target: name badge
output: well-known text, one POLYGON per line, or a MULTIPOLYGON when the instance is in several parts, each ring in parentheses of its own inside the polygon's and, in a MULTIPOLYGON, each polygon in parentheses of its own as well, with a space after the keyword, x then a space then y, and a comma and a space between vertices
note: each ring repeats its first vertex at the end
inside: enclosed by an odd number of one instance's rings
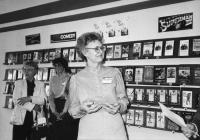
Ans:
POLYGON ((107 84, 108 84, 112 83, 112 79, 114 78, 111 77, 105 77, 102 79, 102 83, 107 84))

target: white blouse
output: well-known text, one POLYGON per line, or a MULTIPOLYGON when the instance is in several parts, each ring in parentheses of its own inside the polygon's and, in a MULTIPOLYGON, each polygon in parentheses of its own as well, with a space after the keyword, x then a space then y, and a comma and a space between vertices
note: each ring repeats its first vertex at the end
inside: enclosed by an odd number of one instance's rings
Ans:
POLYGON ((80 118, 78 140, 127 140, 127 137, 124 125, 123 120, 120 113, 113 115, 102 109, 94 113, 84 115, 80 113, 80 105, 86 100, 90 99, 94 100, 100 104, 107 103, 116 103, 120 102, 122 105, 122 110, 127 110, 128 101, 125 90, 123 79, 120 72, 117 68, 107 67, 102 66, 102 68, 96 73, 92 72, 91 69, 87 67, 72 77, 70 83, 70 96, 71 102, 70 106, 69 111, 72 116, 76 118, 80 118))

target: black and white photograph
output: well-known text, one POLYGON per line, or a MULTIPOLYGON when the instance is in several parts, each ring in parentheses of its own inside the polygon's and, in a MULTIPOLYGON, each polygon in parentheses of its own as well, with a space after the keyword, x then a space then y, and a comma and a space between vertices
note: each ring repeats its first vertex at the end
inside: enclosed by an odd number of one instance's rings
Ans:
POLYGON ((200 135, 200 10, 200 0, 93 0, 0 0, 0 88, 2 92, 0 96, 0 140, 195 140, 196 136, 200 135), (182 118, 185 122, 182 127, 170 120, 160 106, 162 104, 182 118))

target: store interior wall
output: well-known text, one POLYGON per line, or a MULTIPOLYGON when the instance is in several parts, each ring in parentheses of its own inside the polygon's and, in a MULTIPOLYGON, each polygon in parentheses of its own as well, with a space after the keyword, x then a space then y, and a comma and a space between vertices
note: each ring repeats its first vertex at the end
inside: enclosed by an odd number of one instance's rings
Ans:
MULTIPOLYGON (((78 36, 85 32, 91 31, 95 31, 94 24, 100 24, 107 21, 111 23, 118 19, 126 21, 127 20, 127 24, 129 31, 129 36, 118 36, 111 38, 105 37, 106 43, 121 42, 152 39, 167 38, 178 37, 195 36, 199 35, 200 31, 200 1, 190 1, 181 3, 164 6, 153 8, 146 9, 130 12, 113 15, 82 20, 70 22, 32 28, 13 31, 0 33, 0 43, 1 41, 0 50, 1 48, 0 55, 0 112, 0 140, 11 140, 12 134, 12 127, 9 123, 9 121, 12 110, 7 109, 3 108, 5 100, 5 95, 2 94, 4 90, 5 86, 5 81, 3 81, 5 73, 5 69, 12 66, 7 66, 3 65, 5 57, 5 53, 11 51, 19 51, 32 50, 54 48, 68 47, 75 46, 75 41, 70 42, 56 43, 50 43, 50 35, 55 34, 70 32, 76 32, 78 36), (158 18, 160 17, 180 14, 189 13, 193 12, 193 29, 189 30, 176 31, 172 32, 168 32, 158 33, 158 18), (41 44, 33 45, 25 46, 25 36, 28 35, 35 34, 40 32, 41 40, 41 44)), ((173 133, 166 131, 152 129, 142 128, 136 128, 129 125, 128 130, 130 140, 145 140, 144 136, 150 140, 165 140, 173 139, 182 140, 186 139, 182 134, 178 133, 173 133), (166 138, 163 137, 164 134, 166 138)), ((13 66, 16 67, 21 67, 19 66, 13 66)))

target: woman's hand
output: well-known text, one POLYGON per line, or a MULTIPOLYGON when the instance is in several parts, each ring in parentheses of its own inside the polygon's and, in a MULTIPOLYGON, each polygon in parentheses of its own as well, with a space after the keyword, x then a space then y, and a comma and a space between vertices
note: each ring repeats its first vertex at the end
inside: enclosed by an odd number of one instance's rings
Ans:
POLYGON ((102 107, 103 107, 103 109, 107 111, 109 113, 114 115, 114 114, 118 113, 120 108, 120 104, 118 103, 111 104, 109 103, 104 103, 102 107))
POLYGON ((23 106, 25 103, 33 101, 31 99, 31 97, 20 97, 22 98, 18 98, 17 101, 18 104, 23 106))
POLYGON ((85 101, 82 103, 81 110, 85 110, 88 114, 96 112, 102 107, 94 101, 90 100, 86 100, 88 101, 85 101))
POLYGON ((182 127, 183 134, 188 138, 192 137, 192 135, 195 139, 197 137, 196 130, 195 131, 195 126, 192 124, 187 124, 187 127, 182 127))

